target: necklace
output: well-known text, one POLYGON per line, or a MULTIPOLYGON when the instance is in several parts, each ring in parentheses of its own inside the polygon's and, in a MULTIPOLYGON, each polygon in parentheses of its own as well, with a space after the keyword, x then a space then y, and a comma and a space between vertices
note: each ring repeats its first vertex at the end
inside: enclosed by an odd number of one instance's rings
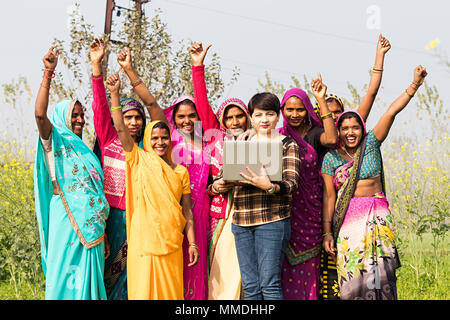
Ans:
POLYGON ((344 150, 347 155, 352 159, 354 159, 354 154, 353 156, 348 153, 345 146, 344 145, 344 150))

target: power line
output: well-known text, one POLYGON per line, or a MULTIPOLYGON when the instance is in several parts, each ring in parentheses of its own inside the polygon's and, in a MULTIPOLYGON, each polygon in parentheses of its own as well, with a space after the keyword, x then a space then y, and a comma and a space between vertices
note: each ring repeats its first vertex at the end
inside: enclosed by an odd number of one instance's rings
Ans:
MULTIPOLYGON (((165 0, 165 2, 174 4, 193 8, 212 12, 224 15, 236 17, 247 20, 261 23, 273 25, 290 29, 292 29, 310 33, 312 33, 327 37, 333 37, 338 39, 367 44, 373 45, 372 41, 345 36, 327 32, 319 31, 312 29, 305 28, 272 21, 260 18, 251 17, 242 15, 241 14, 231 13, 215 9, 202 7, 173 0, 165 0)), ((425 52, 413 49, 396 46, 395 48, 400 50, 418 54, 430 56, 430 54, 425 52)))

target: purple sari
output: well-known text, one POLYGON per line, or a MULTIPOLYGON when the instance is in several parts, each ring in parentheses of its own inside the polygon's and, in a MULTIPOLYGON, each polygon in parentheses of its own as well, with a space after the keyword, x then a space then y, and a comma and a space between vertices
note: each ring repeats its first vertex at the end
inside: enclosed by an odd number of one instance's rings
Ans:
MULTIPOLYGON (((184 100, 195 101, 191 96, 181 96, 173 102, 171 106, 165 109, 164 113, 171 127, 173 151, 172 158, 175 163, 183 165, 188 169, 191 186, 192 213, 193 213, 196 243, 199 249, 199 262, 195 265, 188 268, 189 259, 187 238, 185 237, 183 243, 183 256, 184 264, 183 268, 184 286, 184 296, 185 300, 206 300, 208 297, 208 275, 207 271, 208 261, 207 235, 209 223, 209 219, 210 199, 208 193, 206 192, 210 167, 209 162, 209 154, 206 143, 202 143, 202 149, 183 141, 183 137, 176 128, 173 118, 173 112, 175 105, 184 100)), ((195 133, 200 142, 201 141, 202 133, 200 122, 195 123, 195 133)))
MULTIPOLYGON (((283 297, 287 300, 317 300, 319 291, 320 263, 320 253, 322 242, 322 203, 323 181, 321 175, 321 167, 324 154, 320 154, 298 134, 295 128, 289 125, 285 118, 280 133, 294 139, 300 147, 300 157, 301 161, 300 176, 297 190, 293 195, 291 213, 291 236, 283 264, 282 275, 283 297)), ((281 103, 282 108, 290 97, 295 96, 301 99, 308 113, 309 121, 313 127, 322 127, 322 124, 316 114, 307 94, 301 89, 294 88, 287 91, 284 96, 281 103)))

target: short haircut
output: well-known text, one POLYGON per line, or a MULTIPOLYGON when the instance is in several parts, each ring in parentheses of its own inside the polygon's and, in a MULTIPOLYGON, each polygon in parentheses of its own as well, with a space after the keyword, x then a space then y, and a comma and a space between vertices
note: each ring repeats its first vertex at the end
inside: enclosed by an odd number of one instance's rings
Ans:
POLYGON ((258 93, 253 96, 250 100, 248 104, 248 110, 251 117, 255 109, 256 108, 264 110, 270 110, 275 111, 279 116, 280 112, 280 102, 279 98, 275 95, 269 92, 265 92, 261 93, 258 93))

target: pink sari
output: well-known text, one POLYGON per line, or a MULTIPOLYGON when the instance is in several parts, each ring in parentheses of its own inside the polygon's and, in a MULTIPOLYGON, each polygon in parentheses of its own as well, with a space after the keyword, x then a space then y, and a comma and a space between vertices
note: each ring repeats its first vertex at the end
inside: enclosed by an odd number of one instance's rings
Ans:
MULTIPOLYGON (((397 300, 397 295, 395 270, 400 266, 400 262, 394 241, 394 235, 392 231, 392 215, 389 209, 389 204, 383 192, 379 192, 371 197, 351 197, 342 223, 337 231, 337 261, 336 266, 341 300, 353 299, 374 300, 397 300)), ((350 179, 353 166, 353 160, 337 168, 333 181, 340 197, 344 196, 343 192, 346 182, 350 179)))
POLYGON ((392 224, 393 218, 389 208, 389 204, 384 193, 384 173, 381 169, 382 191, 370 197, 353 197, 365 154, 366 136, 361 143, 355 156, 355 160, 345 163, 335 170, 333 181, 337 194, 337 198, 333 220, 333 230, 337 251, 336 267, 340 294, 340 298, 344 300, 356 299, 367 300, 397 300, 396 277, 395 271, 401 265, 395 244, 392 224))
MULTIPOLYGON (((188 169, 191 185, 191 199, 193 207, 192 211, 194 219, 194 223, 196 243, 199 248, 199 262, 195 265, 190 267, 186 266, 189 262, 188 243, 186 236, 183 242, 183 250, 184 264, 183 268, 184 288, 184 296, 185 300, 206 300, 208 297, 208 258, 207 235, 209 224, 210 197, 206 191, 210 169, 209 160, 210 155, 206 144, 202 142, 203 148, 200 149, 189 143, 185 143, 182 136, 176 128, 173 119, 173 110, 176 104, 186 99, 194 102, 193 98, 188 96, 181 96, 168 108, 164 110, 167 119, 172 128, 172 139, 173 151, 172 158, 175 163, 183 165, 188 169)), ((201 127, 197 121, 195 133, 199 140, 202 135, 201 127)))
MULTIPOLYGON (((282 269, 282 283, 284 300, 317 300, 319 291, 320 263, 320 254, 322 242, 322 217, 321 213, 322 205, 323 181, 321 175, 321 169, 323 154, 318 154, 316 150, 301 137, 295 129, 289 125, 285 118, 281 133, 294 139, 300 147, 301 166, 297 192, 293 193, 291 213, 291 236, 282 269)), ((300 98, 307 109, 312 126, 322 126, 307 95, 303 90, 295 88, 287 91, 282 100, 281 106, 285 105, 286 100, 293 96, 300 98)))

